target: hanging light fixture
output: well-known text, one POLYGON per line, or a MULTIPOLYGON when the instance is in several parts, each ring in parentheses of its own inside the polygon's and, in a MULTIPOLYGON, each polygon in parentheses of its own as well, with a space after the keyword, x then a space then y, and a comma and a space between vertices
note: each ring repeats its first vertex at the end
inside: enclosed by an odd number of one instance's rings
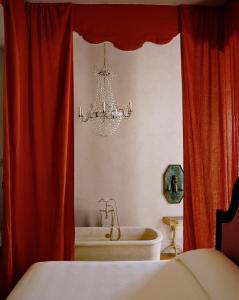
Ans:
POLYGON ((103 66, 100 70, 96 72, 97 88, 96 94, 96 98, 95 102, 90 105, 90 109, 84 114, 81 105, 79 108, 79 117, 81 122, 91 121, 94 130, 98 135, 103 136, 109 136, 115 134, 122 120, 130 118, 132 111, 132 102, 130 101, 128 105, 124 108, 119 106, 115 100, 112 89, 112 75, 107 67, 106 62, 106 45, 104 42, 104 57, 103 66))

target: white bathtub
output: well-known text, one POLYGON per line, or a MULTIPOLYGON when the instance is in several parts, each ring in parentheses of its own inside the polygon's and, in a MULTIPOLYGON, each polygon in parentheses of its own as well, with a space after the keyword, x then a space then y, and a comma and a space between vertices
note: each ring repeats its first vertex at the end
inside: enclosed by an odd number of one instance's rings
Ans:
POLYGON ((104 236, 111 230, 107 227, 77 227, 75 234, 76 239, 75 244, 75 260, 99 261, 140 260, 160 260, 160 254, 162 238, 162 234, 155 229, 140 227, 121 227, 121 237, 119 241, 111 241, 104 236))

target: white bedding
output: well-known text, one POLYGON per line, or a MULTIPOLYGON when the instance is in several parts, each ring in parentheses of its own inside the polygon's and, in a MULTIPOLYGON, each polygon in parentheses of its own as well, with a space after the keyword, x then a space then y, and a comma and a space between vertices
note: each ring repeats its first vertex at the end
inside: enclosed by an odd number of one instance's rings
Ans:
POLYGON ((185 253, 176 259, 169 261, 119 262, 47 262, 34 264, 26 273, 9 296, 7 300, 74 300, 78 299, 83 300, 157 300, 161 299, 166 300, 202 300, 206 299, 219 300, 234 300, 239 299, 239 268, 220 253, 214 250, 198 250, 185 253))

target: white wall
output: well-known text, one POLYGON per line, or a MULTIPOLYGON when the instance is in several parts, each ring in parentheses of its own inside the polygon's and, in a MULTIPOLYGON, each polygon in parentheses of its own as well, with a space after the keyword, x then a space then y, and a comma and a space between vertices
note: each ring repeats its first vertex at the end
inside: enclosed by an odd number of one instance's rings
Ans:
MULTIPOLYGON (((169 164, 183 164, 182 108, 181 91, 180 40, 178 36, 167 45, 156 45, 146 42, 140 50, 126 52, 118 50, 111 44, 107 42, 108 61, 112 70, 116 75, 113 86, 115 97, 120 104, 126 104, 131 98, 134 111, 131 119, 122 123, 119 133, 112 137, 104 138, 94 135, 88 123, 81 124, 77 116, 79 104, 86 110, 91 102, 95 100, 95 87, 94 68, 102 66, 103 50, 102 44, 96 45, 89 44, 76 34, 74 34, 74 58, 75 118, 75 214, 76 226, 90 226, 97 225, 99 207, 97 201, 103 197, 112 197, 117 200, 121 225, 142 225, 153 226, 163 231, 166 245, 169 234, 168 226, 161 223, 162 217, 169 215, 183 215, 183 204, 168 204, 163 194, 163 174, 169 164)), ((182 226, 178 231, 178 237, 180 244, 182 237, 182 226)))
POLYGON ((2 167, 3 149, 3 55, 4 53, 3 48, 0 48, 0 229, 2 225, 2 167))

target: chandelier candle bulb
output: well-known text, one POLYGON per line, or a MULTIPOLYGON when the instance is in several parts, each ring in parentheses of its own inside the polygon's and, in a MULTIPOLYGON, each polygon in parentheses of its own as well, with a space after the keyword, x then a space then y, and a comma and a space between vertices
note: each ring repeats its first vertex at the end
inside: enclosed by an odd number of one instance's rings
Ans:
POLYGON ((79 110, 79 117, 82 117, 82 107, 80 105, 79 110))
POLYGON ((129 101, 129 111, 132 112, 132 101, 129 101))
POLYGON ((106 111, 106 104, 104 100, 103 105, 103 113, 107 112, 106 111))

